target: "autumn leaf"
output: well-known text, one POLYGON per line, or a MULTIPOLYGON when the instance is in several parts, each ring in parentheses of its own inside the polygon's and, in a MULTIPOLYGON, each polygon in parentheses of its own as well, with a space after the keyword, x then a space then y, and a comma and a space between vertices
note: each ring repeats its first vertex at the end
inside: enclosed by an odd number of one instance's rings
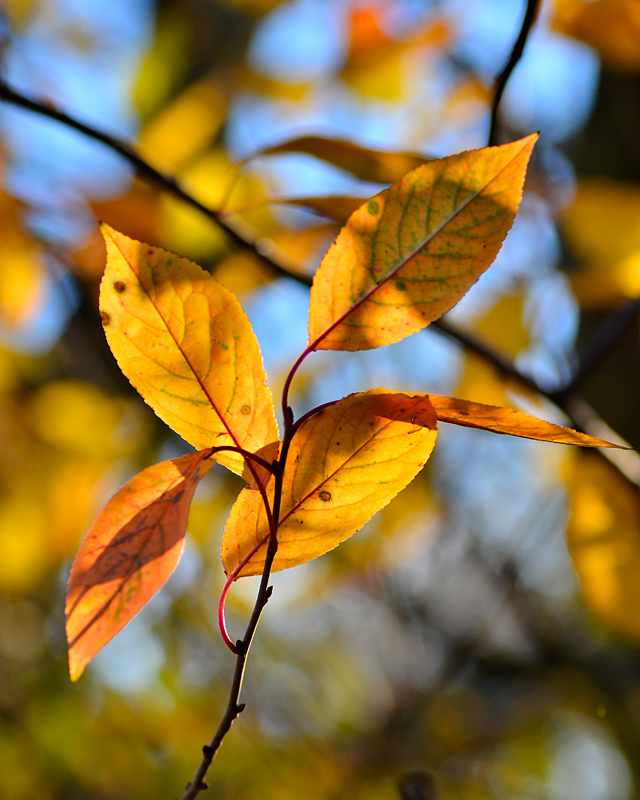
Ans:
POLYGON ((310 155, 352 173, 362 180, 377 183, 396 183, 408 172, 427 162, 429 159, 416 153, 408 152, 387 152, 365 148, 346 140, 312 136, 302 136, 262 150, 251 156, 276 155, 287 153, 302 153, 310 155))
POLYGON ((155 465, 141 472, 119 490, 104 508, 84 538, 71 570, 66 597, 67 634, 71 679, 77 680, 90 660, 140 609, 165 582, 176 565, 182 551, 189 509, 196 486, 213 464, 209 449, 155 465))
MULTIPOLYGON (((107 267, 101 284, 100 311, 108 342, 124 374, 161 419, 197 449, 213 446, 233 446, 255 452, 279 439, 271 392, 265 385, 266 378, 257 341, 248 319, 236 298, 212 276, 191 261, 131 239, 103 224, 102 229, 107 247, 107 267)), ((220 452, 217 461, 249 479, 242 454, 220 452)))
POLYGON ((495 433, 535 440, 588 447, 601 447, 629 449, 568 428, 547 422, 522 412, 508 408, 492 406, 456 398, 429 394, 429 398, 436 412, 438 421, 485 430, 495 433))
MULTIPOLYGON (((434 411, 426 396, 402 394, 378 389, 351 395, 325 408, 302 424, 292 441, 284 472, 278 544, 273 570, 278 571, 307 562, 334 548, 356 532, 414 478, 427 461, 436 440, 436 420, 434 411)), ((244 489, 233 507, 223 536, 222 559, 226 571, 229 576, 259 543, 268 539, 269 531, 265 512, 258 490, 244 489)), ((239 572, 240 576, 261 574, 267 547, 261 547, 239 572)), ((273 480, 266 491, 273 498, 273 480)))
POLYGON ((353 214, 325 256, 315 276, 311 293, 309 319, 309 349, 362 350, 393 343, 423 328, 453 307, 493 261, 513 221, 521 199, 526 167, 538 134, 532 134, 524 139, 507 145, 470 151, 426 164, 406 175, 400 183, 375 196, 353 214))

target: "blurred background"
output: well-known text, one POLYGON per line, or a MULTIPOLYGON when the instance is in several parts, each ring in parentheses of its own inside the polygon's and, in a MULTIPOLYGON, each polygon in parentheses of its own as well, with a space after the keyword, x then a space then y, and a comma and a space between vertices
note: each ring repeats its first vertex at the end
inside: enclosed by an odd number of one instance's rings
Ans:
MULTIPOLYGON (((445 800, 630 800, 640 792, 640 469, 634 452, 611 464, 596 454, 441 425, 438 444, 426 471, 352 540, 317 561, 273 577, 275 589, 253 645, 242 697, 249 706, 226 740, 210 774, 211 797, 383 800, 430 797, 415 772, 432 771, 445 800)), ((184 557, 167 585, 98 656, 77 685, 68 681, 63 610, 66 577, 81 538, 106 500, 130 477, 151 463, 187 453, 188 446, 157 419, 122 377, 103 338, 96 301, 105 258, 96 221, 198 261, 238 294, 255 327, 274 394, 306 342, 307 289, 299 280, 279 277, 252 251, 237 249, 209 219, 169 194, 135 179, 126 163, 102 145, 29 111, 0 106, 0 799, 5 800, 170 800, 190 780, 225 706, 234 660, 217 633, 216 608, 224 578, 218 552, 226 515, 243 482, 216 466, 197 490, 184 557)), ((400 178, 410 161, 384 155, 390 151, 438 157, 487 144, 493 80, 508 58, 526 9, 515 0, 1 0, 0 55, 3 76, 14 88, 139 146, 141 154, 258 243, 258 249, 300 276, 310 276, 352 205, 400 178), (318 141, 311 156, 308 134, 356 143, 368 151, 318 141)), ((377 387, 438 393, 520 408, 559 423, 567 422, 552 398, 594 433, 640 445, 640 346, 637 311, 640 294, 640 4, 635 0, 543 0, 522 59, 507 86, 500 112, 500 142, 541 130, 519 216, 495 264, 448 317, 450 324, 500 353, 544 391, 502 377, 496 367, 432 328, 391 347, 361 354, 323 353, 310 357, 294 384, 295 413, 354 391, 377 387)), ((235 583, 226 606, 232 637, 243 631, 257 588, 254 578, 235 583)))

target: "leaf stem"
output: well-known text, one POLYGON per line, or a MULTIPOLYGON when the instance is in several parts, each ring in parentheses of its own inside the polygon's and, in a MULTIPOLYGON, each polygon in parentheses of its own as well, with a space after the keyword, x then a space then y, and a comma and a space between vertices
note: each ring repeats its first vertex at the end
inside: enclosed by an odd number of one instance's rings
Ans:
POLYGON ((212 455, 217 452, 225 451, 230 452, 236 452, 242 455, 246 460, 248 459, 257 463, 272 474, 276 473, 273 465, 256 454, 247 451, 242 448, 234 446, 220 446, 218 447, 213 447, 209 448, 212 455))
POLYGON ((266 605, 271 594, 271 589, 268 585, 271 569, 277 548, 273 546, 273 539, 270 537, 259 590, 256 599, 253 611, 243 638, 236 643, 236 664, 226 709, 211 742, 203 747, 203 757, 194 777, 181 796, 179 800, 194 800, 200 792, 206 790, 208 786, 205 779, 212 762, 225 736, 230 729, 232 724, 245 707, 245 703, 238 703, 246 664, 247 655, 257 627, 262 611, 266 605))
POLYGON ((237 578, 242 569, 262 546, 266 543, 269 537, 265 536, 261 541, 257 543, 254 547, 242 560, 226 581, 220 599, 218 609, 218 619, 220 631, 223 639, 229 648, 234 654, 238 655, 239 651, 237 647, 230 638, 226 627, 225 612, 225 604, 227 594, 231 585, 237 578))

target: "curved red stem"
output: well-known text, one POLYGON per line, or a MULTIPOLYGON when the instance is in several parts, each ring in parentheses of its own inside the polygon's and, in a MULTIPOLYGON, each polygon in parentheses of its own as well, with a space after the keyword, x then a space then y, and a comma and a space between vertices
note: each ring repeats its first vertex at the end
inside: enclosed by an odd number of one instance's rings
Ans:
POLYGON ((225 611, 225 604, 227 595, 231 585, 237 578, 242 569, 259 549, 265 544, 270 536, 266 536, 253 547, 227 579, 223 588, 220 598, 218 608, 218 622, 221 635, 226 645, 237 656, 240 652, 229 636, 226 626, 225 611))

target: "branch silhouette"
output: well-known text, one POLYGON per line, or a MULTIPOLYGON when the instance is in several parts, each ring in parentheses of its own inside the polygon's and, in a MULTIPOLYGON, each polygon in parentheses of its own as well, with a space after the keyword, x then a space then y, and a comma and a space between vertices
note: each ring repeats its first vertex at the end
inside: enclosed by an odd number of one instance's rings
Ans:
POLYGON ((495 79, 493 91, 494 95, 492 104, 490 130, 488 141, 489 146, 498 144, 498 110, 505 89, 512 72, 522 56, 540 5, 540 0, 528 0, 520 32, 505 66, 495 79))

